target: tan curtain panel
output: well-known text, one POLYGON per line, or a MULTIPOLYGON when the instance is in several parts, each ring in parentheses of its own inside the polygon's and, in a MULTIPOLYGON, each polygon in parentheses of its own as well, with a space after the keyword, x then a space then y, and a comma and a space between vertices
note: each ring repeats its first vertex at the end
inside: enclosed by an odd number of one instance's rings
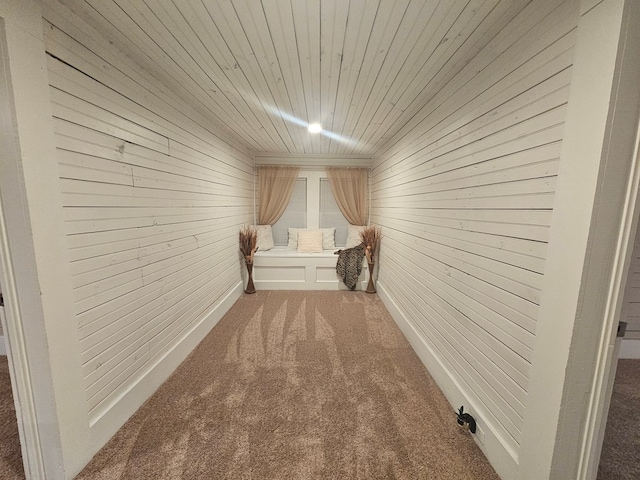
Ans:
POLYGON ((259 206, 258 222, 262 225, 274 225, 282 215, 288 206, 299 171, 299 167, 270 167, 260 167, 258 171, 258 184, 259 206))
POLYGON ((357 168, 343 168, 327 167, 326 170, 330 186, 338 207, 350 224, 357 225, 366 225, 368 210, 367 194, 368 184, 368 173, 367 169, 357 168))

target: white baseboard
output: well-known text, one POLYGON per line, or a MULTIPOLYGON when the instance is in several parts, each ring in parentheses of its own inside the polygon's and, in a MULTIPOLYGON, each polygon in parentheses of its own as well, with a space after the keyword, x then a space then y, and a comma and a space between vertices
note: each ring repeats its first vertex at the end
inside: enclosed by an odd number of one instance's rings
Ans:
POLYGON ((6 339, 4 336, 0 336, 0 356, 6 356, 7 354, 6 343, 6 339))
MULTIPOLYGON (((314 291, 328 291, 349 290, 345 284, 339 280, 336 280, 332 282, 298 282, 286 281, 264 280, 266 281, 255 280, 254 285, 257 290, 293 290, 300 291, 305 290, 314 291)), ((366 291, 368 281, 360 281, 356 284, 355 291, 366 291)))
POLYGON ((618 359, 640 359, 640 339, 623 339, 621 343, 618 359))
POLYGON ((107 408, 94 422, 91 426, 92 440, 91 438, 92 455, 96 453, 166 380, 212 329, 243 293, 242 283, 237 283, 226 295, 201 321, 184 334, 182 338, 168 351, 142 374, 139 381, 132 386, 107 408))
POLYGON ((472 395, 467 394, 461 386, 451 374, 446 366, 409 319, 403 314, 401 309, 392 298, 382 283, 378 281, 376 286, 378 294, 387 309, 447 399, 452 407, 451 421, 455 423, 455 412, 461 405, 465 405, 465 410, 475 417, 479 433, 473 437, 476 442, 498 474, 502 479, 507 480, 518 478, 517 452, 512 451, 492 427, 491 423, 486 421, 487 417, 470 399, 472 395))

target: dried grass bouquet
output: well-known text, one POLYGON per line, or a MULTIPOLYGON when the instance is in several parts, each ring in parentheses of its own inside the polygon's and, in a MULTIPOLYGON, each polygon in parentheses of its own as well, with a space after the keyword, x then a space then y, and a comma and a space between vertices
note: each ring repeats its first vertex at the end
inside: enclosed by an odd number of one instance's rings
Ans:
POLYGON ((256 250, 257 252, 257 233, 256 229, 251 226, 245 226, 240 229, 239 234, 239 244, 240 250, 244 257, 246 262, 253 263, 253 257, 256 250))
POLYGON ((380 227, 374 226, 369 226, 360 232, 360 237, 365 246, 365 252, 367 259, 369 263, 373 263, 376 255, 380 240, 381 240, 382 236, 380 227))

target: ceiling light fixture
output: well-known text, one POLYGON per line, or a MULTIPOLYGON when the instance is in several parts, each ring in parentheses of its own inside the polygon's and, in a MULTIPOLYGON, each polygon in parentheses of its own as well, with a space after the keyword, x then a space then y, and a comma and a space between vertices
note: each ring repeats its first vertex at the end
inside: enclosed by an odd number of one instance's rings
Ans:
POLYGON ((321 125, 317 123, 313 123, 308 126, 308 131, 311 133, 318 133, 322 132, 322 127, 321 125))
MULTIPOLYGON (((309 127, 309 123, 271 105, 266 105, 265 108, 271 114, 279 117, 288 122, 290 122, 296 125, 309 127)), ((352 138, 343 136, 327 130, 323 130, 320 124, 320 134, 338 142, 351 146, 355 146, 360 142, 352 138)), ((256 98, 255 102, 260 105, 263 105, 256 98)))

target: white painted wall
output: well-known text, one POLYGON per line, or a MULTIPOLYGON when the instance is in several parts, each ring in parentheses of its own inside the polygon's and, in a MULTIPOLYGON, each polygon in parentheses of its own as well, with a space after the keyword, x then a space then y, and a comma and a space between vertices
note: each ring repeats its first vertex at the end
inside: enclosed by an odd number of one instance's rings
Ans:
POLYGON ((57 480, 69 475, 68 466, 80 467, 75 454, 88 443, 88 427, 80 383, 80 355, 77 346, 77 328, 71 309, 70 277, 63 247, 64 238, 60 218, 60 194, 58 186, 52 121, 46 71, 40 2, 28 0, 17 2, 0 0, 0 45, 2 59, 0 63, 0 203, 2 210, 0 225, 0 267, 5 300, 6 334, 9 341, 9 360, 13 387, 20 404, 17 414, 25 471, 28 478, 57 480))
POLYGON ((3 185, 3 205, 19 206, 23 196, 30 208, 13 208, 13 217, 27 212, 33 238, 18 239, 25 229, 13 228, 25 218, 9 219, 11 246, 19 246, 9 253, 19 293, 10 305, 24 307, 27 342, 43 341, 28 358, 34 377, 36 410, 51 416, 32 419, 43 427, 48 449, 44 452, 46 479, 73 478, 81 468, 178 365, 242 292, 237 236, 238 226, 252 221, 253 161, 250 152, 210 131, 206 120, 57 2, 1 3, 0 16, 11 27, 8 51, 11 61, 21 159, 13 186, 3 185), (47 403, 38 395, 49 387, 47 403), (31 292, 38 296, 37 301, 26 302, 31 292))
MULTIPOLYGON (((4 313, 4 307, 0 305, 0 356, 6 356, 6 340, 4 334, 4 327, 3 327, 5 322, 4 313)), ((0 293, 2 292, 1 285, 0 287, 0 293)))
POLYGON ((625 338, 622 343, 621 358, 640 358, 640 230, 636 234, 628 277, 622 309, 621 320, 627 322, 627 332, 625 338), (634 351, 638 356, 634 356, 634 351))
MULTIPOLYGON (((4 334, 4 325, 5 321, 4 314, 4 307, 0 305, 0 356, 6 356, 6 340, 4 334)), ((2 293, 2 289, 0 284, 0 294, 2 293)))
POLYGON ((378 291, 455 408, 462 404, 479 420, 481 445, 503 478, 517 478, 533 351, 535 346, 538 313, 572 67, 579 4, 574 1, 531 2, 426 105, 374 159, 371 223, 383 227, 378 291))
POLYGON ((61 5, 44 7, 45 39, 65 226, 89 420, 97 449, 156 387, 145 385, 147 377, 167 376, 175 365, 156 367, 171 352, 178 349, 177 358, 183 358, 197 342, 183 340, 188 337, 199 338, 212 326, 211 317, 219 318, 241 291, 237 232, 240 225, 251 222, 253 197, 253 161, 249 151, 229 143, 206 128, 208 122, 121 54, 61 5))
MULTIPOLYGON (((625 282, 638 218, 638 206, 635 198, 638 188, 640 167, 635 154, 640 110, 640 61, 640 5, 637 1, 606 0, 598 2, 582 2, 568 110, 562 149, 560 168, 538 326, 537 343, 532 364, 531 387, 525 423, 528 434, 523 445, 522 471, 535 471, 554 479, 576 478, 581 480, 595 478, 598 462, 598 436, 604 421, 613 379, 611 372, 616 360, 613 356, 625 282)), ((524 479, 539 477, 529 473, 524 479)))
POLYGON ((464 402, 480 420, 481 433, 476 437, 503 479, 594 479, 598 456, 598 426, 606 407, 606 385, 622 298, 618 285, 626 279, 627 237, 636 227, 629 214, 634 144, 639 112, 640 9, 637 2, 620 0, 533 2, 500 34, 499 45, 482 50, 416 117, 375 161, 372 223, 382 224, 385 236, 381 250, 379 292, 454 407, 464 402), (505 41, 509 34, 515 32, 522 43, 505 41), (508 80, 526 71, 519 85, 508 80), (500 160, 512 158, 508 168, 500 168, 500 160))
MULTIPOLYGON (((4 336, 4 332, 3 327, 4 321, 2 322, 0 322, 0 337, 2 337, 4 336)), ((4 348, 2 339, 1 341, 0 339, 0 349, 4 348)), ((0 295, 2 292, 2 288, 0 284, 0 295)), ((0 311, 4 310, 1 307, 0 306, 0 311)))
POLYGON ((636 339, 623 339, 621 343, 620 349, 619 353, 618 358, 623 359, 640 359, 640 341, 636 339))

